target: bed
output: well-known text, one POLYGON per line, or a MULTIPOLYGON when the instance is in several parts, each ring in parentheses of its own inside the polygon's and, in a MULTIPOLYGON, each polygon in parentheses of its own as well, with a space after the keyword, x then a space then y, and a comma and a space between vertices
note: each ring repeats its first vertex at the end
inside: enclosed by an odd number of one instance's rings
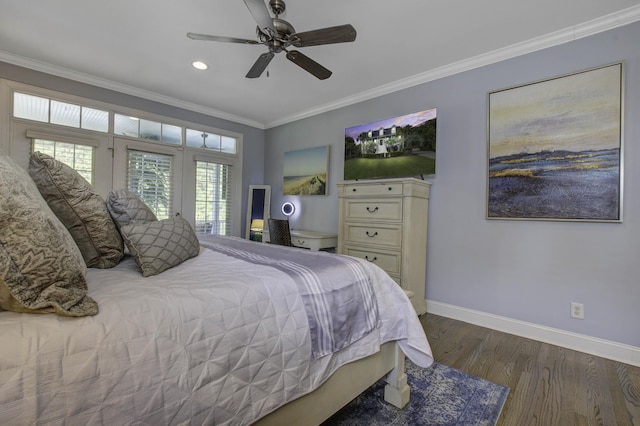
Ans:
MULTIPOLYGON (((204 424, 227 425, 270 424, 319 424, 376 381, 386 376, 385 400, 402 407, 410 395, 403 369, 405 355, 419 366, 427 367, 434 361, 425 334, 407 296, 387 274, 371 263, 351 257, 258 243, 237 238, 210 235, 197 237, 197 252, 158 272, 151 273, 140 264, 139 246, 132 244, 126 231, 143 225, 129 225, 119 229, 131 252, 120 257, 114 266, 83 268, 86 292, 74 305, 51 304, 43 310, 26 313, 0 309, 0 406, 3 424, 204 424), (98 311, 75 315, 73 307, 94 302, 98 311)), ((23 180, 9 181, 0 161, 0 214, 6 227, 8 218, 20 219, 5 205, 16 197, 5 194, 23 180)), ((5 227, 0 238, 0 261, 4 261, 0 284, 8 282, 7 266, 11 247, 5 227)), ((173 219, 169 222, 145 220, 143 237, 147 237, 152 225, 186 222, 173 219)), ((0 289, 0 304, 7 294, 0 289)))

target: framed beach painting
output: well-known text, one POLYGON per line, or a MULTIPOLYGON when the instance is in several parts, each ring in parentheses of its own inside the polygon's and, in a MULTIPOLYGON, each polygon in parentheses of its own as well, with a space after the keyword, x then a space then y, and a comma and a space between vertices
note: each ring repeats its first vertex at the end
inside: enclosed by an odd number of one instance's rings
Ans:
POLYGON ((283 195, 327 195, 327 184, 329 153, 329 145, 319 147, 285 152, 284 160, 283 181, 283 195))
POLYGON ((490 92, 488 96, 488 164, 487 219, 516 219, 615 222, 622 222, 623 146, 622 142, 624 77, 623 66, 620 62, 528 84, 490 92))

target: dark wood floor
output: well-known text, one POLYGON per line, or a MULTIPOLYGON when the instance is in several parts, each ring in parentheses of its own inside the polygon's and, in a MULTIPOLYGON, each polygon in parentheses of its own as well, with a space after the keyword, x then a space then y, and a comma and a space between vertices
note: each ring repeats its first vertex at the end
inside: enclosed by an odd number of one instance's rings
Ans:
POLYGON ((421 318, 436 361, 446 365, 511 388, 498 424, 503 426, 542 425, 595 425, 614 426, 631 425, 640 426, 640 368, 575 351, 426 313, 421 318))

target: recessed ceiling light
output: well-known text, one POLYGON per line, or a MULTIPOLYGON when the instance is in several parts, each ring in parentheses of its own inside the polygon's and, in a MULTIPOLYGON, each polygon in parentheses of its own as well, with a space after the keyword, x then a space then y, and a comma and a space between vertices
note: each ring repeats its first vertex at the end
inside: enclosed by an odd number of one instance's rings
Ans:
POLYGON ((204 70, 208 69, 208 65, 200 61, 196 61, 192 63, 192 65, 193 67, 199 70, 204 70))

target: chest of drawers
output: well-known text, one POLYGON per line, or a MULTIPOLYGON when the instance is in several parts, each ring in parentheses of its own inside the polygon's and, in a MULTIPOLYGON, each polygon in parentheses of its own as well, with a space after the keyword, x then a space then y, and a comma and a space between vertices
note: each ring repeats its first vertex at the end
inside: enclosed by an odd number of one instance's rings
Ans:
POLYGON ((338 183, 339 211, 338 253, 359 257, 374 263, 383 269, 406 291, 415 294, 410 300, 419 315, 426 312, 425 292, 426 286, 427 235, 428 221, 428 206, 431 183, 413 178, 402 178, 344 182, 338 183))

